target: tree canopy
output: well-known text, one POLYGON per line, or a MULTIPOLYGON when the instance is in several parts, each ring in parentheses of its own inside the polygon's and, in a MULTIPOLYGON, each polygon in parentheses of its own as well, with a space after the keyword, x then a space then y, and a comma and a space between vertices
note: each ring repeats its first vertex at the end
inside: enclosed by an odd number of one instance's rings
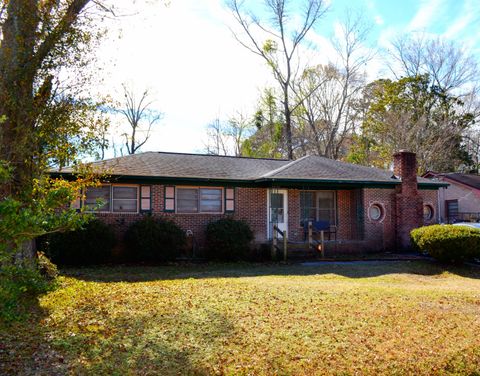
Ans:
POLYGON ((67 204, 77 195, 80 187, 89 184, 86 180, 81 179, 76 182, 62 182, 50 179, 47 175, 48 169, 52 164, 60 167, 72 163, 86 153, 93 153, 101 140, 98 131, 104 128, 106 123, 98 111, 98 105, 84 89, 90 80, 85 67, 93 61, 90 51, 104 31, 96 23, 110 9, 99 1, 81 0, 38 1, 30 0, 2 0, 0 4, 0 118, 0 161, 4 177, 0 192, 0 232, 4 241, 3 251, 13 251, 20 244, 31 253, 33 249, 29 241, 44 232, 76 226, 78 218, 74 217, 67 204))
POLYGON ((5 0, 0 3, 0 113, 4 118, 0 128, 0 159, 7 162, 12 169, 13 177, 10 187, 13 194, 27 193, 31 191, 32 179, 42 174, 49 162, 53 161, 61 165, 75 160, 77 156, 84 152, 92 151, 97 145, 96 129, 101 119, 95 111, 97 106, 82 89, 88 80, 85 68, 91 61, 89 49, 103 31, 93 25, 95 14, 104 6, 99 3, 86 0, 69 0, 55 1, 5 0), (75 72, 75 82, 62 79, 67 71, 75 72))
POLYGON ((368 101, 368 109, 361 125, 361 134, 356 137, 349 156, 350 161, 388 169, 391 156, 396 150, 405 149, 415 152, 418 159, 419 169, 422 173, 428 170, 441 171, 450 171, 462 163, 469 163, 468 157, 462 147, 462 134, 473 123, 474 115, 462 111, 463 103, 459 98, 447 93, 445 89, 437 86, 430 76, 426 74, 413 77, 405 77, 398 80, 381 79, 369 84, 363 92, 368 101))

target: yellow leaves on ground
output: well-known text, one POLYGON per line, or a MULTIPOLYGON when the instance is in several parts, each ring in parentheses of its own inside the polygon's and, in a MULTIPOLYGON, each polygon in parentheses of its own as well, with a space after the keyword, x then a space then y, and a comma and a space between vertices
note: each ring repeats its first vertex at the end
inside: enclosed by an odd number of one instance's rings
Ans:
POLYGON ((46 315, 41 322, 44 338, 56 351, 65 354, 65 361, 72 374, 106 374, 248 374, 263 375, 288 374, 297 375, 328 374, 414 374, 418 375, 468 373, 478 370, 480 357, 480 269, 457 269, 446 271, 436 264, 396 262, 397 263, 328 264, 311 267, 296 265, 212 265, 83 269, 66 271, 69 277, 63 277, 62 288, 45 296, 40 303, 46 315))

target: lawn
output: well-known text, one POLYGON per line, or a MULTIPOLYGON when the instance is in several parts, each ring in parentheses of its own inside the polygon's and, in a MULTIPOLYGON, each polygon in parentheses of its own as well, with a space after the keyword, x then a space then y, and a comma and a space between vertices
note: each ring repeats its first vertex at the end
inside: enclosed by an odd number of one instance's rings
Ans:
POLYGON ((290 265, 190 265, 155 267, 115 267, 64 270, 59 289, 41 298, 30 319, 0 329, 0 374, 5 374, 178 375, 224 375, 403 374, 427 375, 438 374, 480 374, 480 268, 447 268, 424 261, 401 261, 322 264, 314 266, 290 265))

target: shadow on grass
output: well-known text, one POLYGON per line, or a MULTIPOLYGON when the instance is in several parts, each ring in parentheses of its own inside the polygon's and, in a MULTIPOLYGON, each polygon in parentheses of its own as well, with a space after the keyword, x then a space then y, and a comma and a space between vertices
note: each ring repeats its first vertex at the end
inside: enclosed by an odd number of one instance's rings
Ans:
POLYGON ((160 314, 142 314, 138 312, 129 312, 111 319, 109 313, 98 310, 89 301, 77 309, 74 317, 68 316, 52 325, 44 323, 49 313, 32 300, 27 308, 30 312, 27 318, 7 324, 0 323, 0 375, 63 375, 70 374, 93 375, 151 374, 172 375, 208 375, 216 373, 215 369, 205 368, 204 364, 216 364, 216 359, 209 363, 202 362, 207 354, 207 349, 220 344, 227 340, 234 327, 220 312, 206 311, 200 316, 182 312, 166 315, 160 314), (103 323, 96 327, 92 322, 103 323), (85 325, 86 319, 90 324, 85 325))
POLYGON ((228 263, 184 264, 157 266, 138 266, 134 265, 122 266, 103 266, 87 268, 64 269, 63 274, 87 281, 104 282, 142 282, 162 280, 217 278, 234 278, 264 276, 303 276, 333 274, 350 278, 365 278, 393 274, 409 274, 429 276, 441 275, 446 272, 463 277, 476 279, 480 279, 480 267, 464 265, 464 266, 442 264, 435 261, 425 260, 417 260, 413 261, 379 261, 331 262, 318 262, 302 264, 262 263, 228 263))
MULTIPOLYGON (((209 375, 215 373, 214 369, 207 368, 206 364, 216 364, 216 358, 208 362, 204 361, 212 346, 216 346, 228 338, 234 327, 222 314, 208 310, 201 315, 184 312, 173 314, 126 313, 113 319, 106 313, 92 312, 91 306, 86 305, 83 314, 91 320, 104 323, 94 330, 92 325, 77 327, 75 337, 68 332, 69 321, 62 323, 63 332, 57 334, 55 341, 57 346, 72 357, 70 370, 73 374, 90 375, 156 374, 161 375, 209 375)), ((77 313, 77 320, 82 317, 81 308, 77 313)))
POLYGON ((22 302, 22 316, 13 321, 5 322, 0 322, 0 375, 63 375, 67 374, 68 365, 65 362, 64 356, 52 347, 47 340, 47 332, 41 324, 48 313, 38 305, 38 299, 32 298, 22 302))

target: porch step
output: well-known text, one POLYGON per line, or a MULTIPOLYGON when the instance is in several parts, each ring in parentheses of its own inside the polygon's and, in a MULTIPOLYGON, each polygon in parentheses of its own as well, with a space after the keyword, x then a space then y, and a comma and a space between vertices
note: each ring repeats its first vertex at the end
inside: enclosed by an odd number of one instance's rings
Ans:
MULTIPOLYGON (((288 242, 288 246, 287 259, 290 260, 315 260, 319 258, 320 254, 313 249, 309 249, 307 244, 303 242, 288 242)), ((277 251, 277 259, 283 258, 283 248, 277 251)))

